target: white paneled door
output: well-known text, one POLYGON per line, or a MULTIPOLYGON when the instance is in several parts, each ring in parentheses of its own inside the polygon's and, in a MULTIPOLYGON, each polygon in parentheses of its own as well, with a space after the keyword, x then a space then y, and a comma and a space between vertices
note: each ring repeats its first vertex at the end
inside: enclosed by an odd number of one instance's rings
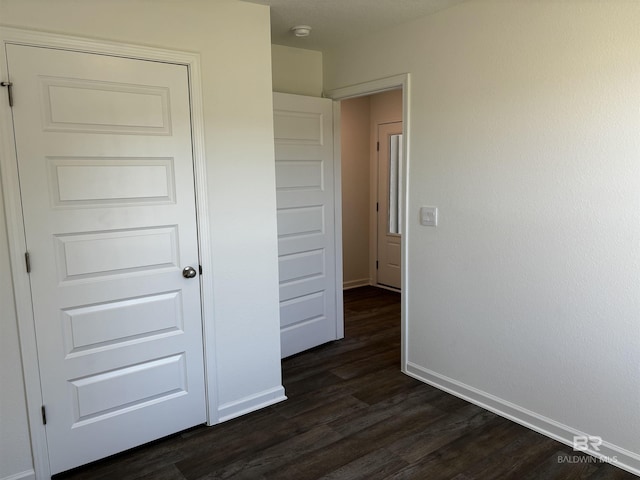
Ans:
POLYGON ((60 472, 206 421, 203 353, 188 78, 186 66, 27 46, 7 45, 8 65, 14 93, 13 115, 27 245, 31 263, 30 278, 51 473, 60 472))
POLYGON ((337 282, 336 267, 337 242, 335 236, 335 197, 333 124, 332 101, 328 99, 274 93, 274 118, 279 259, 281 336, 282 358, 343 337, 342 312, 338 310, 341 303, 341 280, 337 282))

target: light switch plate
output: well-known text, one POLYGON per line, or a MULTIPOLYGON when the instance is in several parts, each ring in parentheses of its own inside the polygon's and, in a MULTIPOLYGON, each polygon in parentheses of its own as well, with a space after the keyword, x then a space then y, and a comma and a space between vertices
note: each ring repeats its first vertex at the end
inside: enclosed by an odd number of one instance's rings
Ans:
POLYGON ((420 224, 423 226, 433 226, 433 227, 437 226, 438 216, 438 211, 437 207, 428 206, 424 206, 420 208, 420 224))

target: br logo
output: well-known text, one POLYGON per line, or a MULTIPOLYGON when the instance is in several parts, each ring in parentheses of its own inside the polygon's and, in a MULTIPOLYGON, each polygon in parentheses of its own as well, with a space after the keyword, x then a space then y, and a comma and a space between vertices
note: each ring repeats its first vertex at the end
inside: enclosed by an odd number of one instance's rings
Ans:
POLYGON ((602 438, 598 436, 581 435, 579 436, 573 436, 573 449, 576 451, 584 451, 591 450, 596 452, 600 451, 599 447, 603 444, 602 438))

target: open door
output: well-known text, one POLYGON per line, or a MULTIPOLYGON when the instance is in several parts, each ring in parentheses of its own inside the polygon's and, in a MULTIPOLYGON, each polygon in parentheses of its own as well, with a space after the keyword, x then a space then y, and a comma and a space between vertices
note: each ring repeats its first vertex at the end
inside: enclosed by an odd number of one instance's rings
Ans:
POLYGON ((333 102, 328 99, 274 93, 274 117, 280 292, 281 344, 283 358, 327 342, 343 337, 342 311, 338 311, 342 296, 341 270, 337 275, 335 258, 341 246, 336 237, 333 119, 333 102))

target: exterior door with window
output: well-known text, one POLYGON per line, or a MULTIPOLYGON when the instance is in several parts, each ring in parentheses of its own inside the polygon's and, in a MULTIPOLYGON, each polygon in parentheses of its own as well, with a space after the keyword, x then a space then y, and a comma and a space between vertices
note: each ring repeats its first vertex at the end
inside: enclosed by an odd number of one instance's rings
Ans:
POLYGON ((402 216, 401 212, 403 155, 402 150, 402 121, 378 125, 378 199, 377 232, 377 284, 397 289, 401 289, 401 248, 402 216))

